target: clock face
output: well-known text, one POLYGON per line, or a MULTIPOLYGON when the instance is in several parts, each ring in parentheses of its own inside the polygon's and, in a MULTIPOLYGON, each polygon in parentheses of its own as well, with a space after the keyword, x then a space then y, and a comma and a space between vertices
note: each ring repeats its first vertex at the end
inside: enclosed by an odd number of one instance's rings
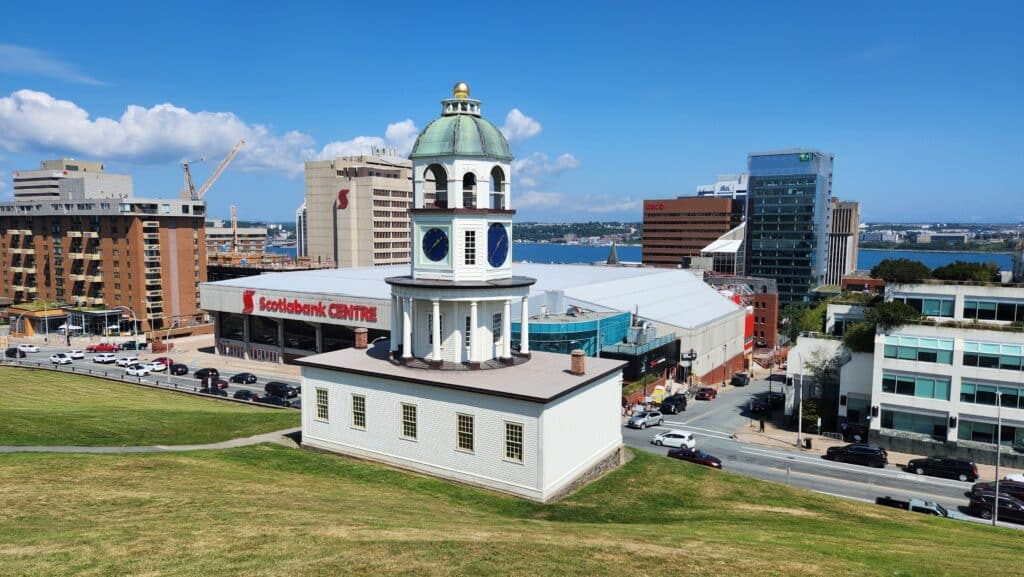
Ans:
POLYGON ((422 244, 422 249, 425 256, 432 261, 441 261, 447 256, 449 249, 449 240, 446 232, 439 228, 431 228, 423 235, 422 244))
POLYGON ((490 225, 488 232, 488 261, 491 266, 496 268, 502 266, 506 261, 509 251, 509 240, 507 231, 504 225, 496 223, 490 225))

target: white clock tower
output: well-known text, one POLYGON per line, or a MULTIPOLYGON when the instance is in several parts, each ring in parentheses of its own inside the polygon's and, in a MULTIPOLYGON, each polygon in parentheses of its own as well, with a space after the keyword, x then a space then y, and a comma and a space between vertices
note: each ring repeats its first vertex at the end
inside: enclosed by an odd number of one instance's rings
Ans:
POLYGON ((480 101, 471 99, 468 85, 459 81, 453 88, 453 98, 442 100, 442 115, 426 126, 417 139, 410 156, 413 164, 413 207, 411 211, 411 275, 386 279, 392 287, 391 355, 409 365, 456 369, 494 368, 524 362, 529 357, 528 336, 528 292, 535 279, 511 275, 512 210, 510 200, 510 173, 512 157, 506 139, 495 126, 481 116, 480 101), (519 307, 522 331, 518 350, 514 355, 511 339, 512 306, 519 307))

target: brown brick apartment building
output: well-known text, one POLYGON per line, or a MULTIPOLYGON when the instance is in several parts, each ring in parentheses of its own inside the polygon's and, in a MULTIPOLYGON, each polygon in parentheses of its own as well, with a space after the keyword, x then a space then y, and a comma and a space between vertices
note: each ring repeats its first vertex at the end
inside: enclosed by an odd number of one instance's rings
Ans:
MULTIPOLYGON (((90 193, 62 185, 61 194, 45 198, 27 198, 16 195, 14 202, 0 203, 0 295, 10 297, 16 302, 45 301, 52 304, 75 306, 87 312, 119 310, 134 316, 141 330, 168 328, 175 320, 195 317, 200 314, 198 284, 206 281, 205 202, 192 200, 135 198, 122 189, 115 194, 96 191, 90 193)), ((60 180, 75 178, 73 170, 64 172, 60 180)))
POLYGON ((645 266, 668 267, 687 266, 689 257, 700 257, 701 250, 744 221, 744 200, 722 197, 680 197, 675 199, 644 200, 643 213, 642 261, 645 266))

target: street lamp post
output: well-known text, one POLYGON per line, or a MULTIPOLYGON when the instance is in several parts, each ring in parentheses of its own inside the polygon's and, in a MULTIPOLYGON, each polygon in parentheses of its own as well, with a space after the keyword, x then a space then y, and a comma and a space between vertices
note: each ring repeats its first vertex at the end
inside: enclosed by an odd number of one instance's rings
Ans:
POLYGON ((995 489, 993 503, 992 525, 996 526, 998 519, 999 489, 999 473, 1001 457, 1001 401, 1002 393, 997 389, 996 393, 997 403, 997 426, 995 444, 996 454, 995 477, 995 489))
MULTIPOLYGON (((168 349, 166 345, 169 338, 170 333, 174 328, 178 326, 178 322, 176 319, 168 328, 163 342, 165 346, 164 355, 165 358, 170 358, 167 354, 168 349)), ((169 364, 166 369, 167 386, 170 387, 171 385, 171 367, 169 364)))
POLYGON ((801 444, 802 438, 802 406, 803 384, 803 378, 805 370, 802 358, 802 354, 798 351, 793 352, 799 359, 800 374, 797 394, 798 400, 798 420, 797 443, 798 448, 801 444))
POLYGON ((723 362, 722 366, 723 372, 723 387, 726 383, 726 377, 727 351, 727 344, 723 344, 723 362))

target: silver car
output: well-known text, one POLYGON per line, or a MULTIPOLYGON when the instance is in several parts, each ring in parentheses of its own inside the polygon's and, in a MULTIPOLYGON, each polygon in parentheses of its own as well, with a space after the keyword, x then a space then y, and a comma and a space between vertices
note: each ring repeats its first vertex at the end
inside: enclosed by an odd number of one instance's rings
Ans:
POLYGON ((627 426, 633 428, 645 429, 648 426, 656 426, 662 424, 664 419, 661 413, 657 411, 643 411, 636 414, 627 421, 627 426))

